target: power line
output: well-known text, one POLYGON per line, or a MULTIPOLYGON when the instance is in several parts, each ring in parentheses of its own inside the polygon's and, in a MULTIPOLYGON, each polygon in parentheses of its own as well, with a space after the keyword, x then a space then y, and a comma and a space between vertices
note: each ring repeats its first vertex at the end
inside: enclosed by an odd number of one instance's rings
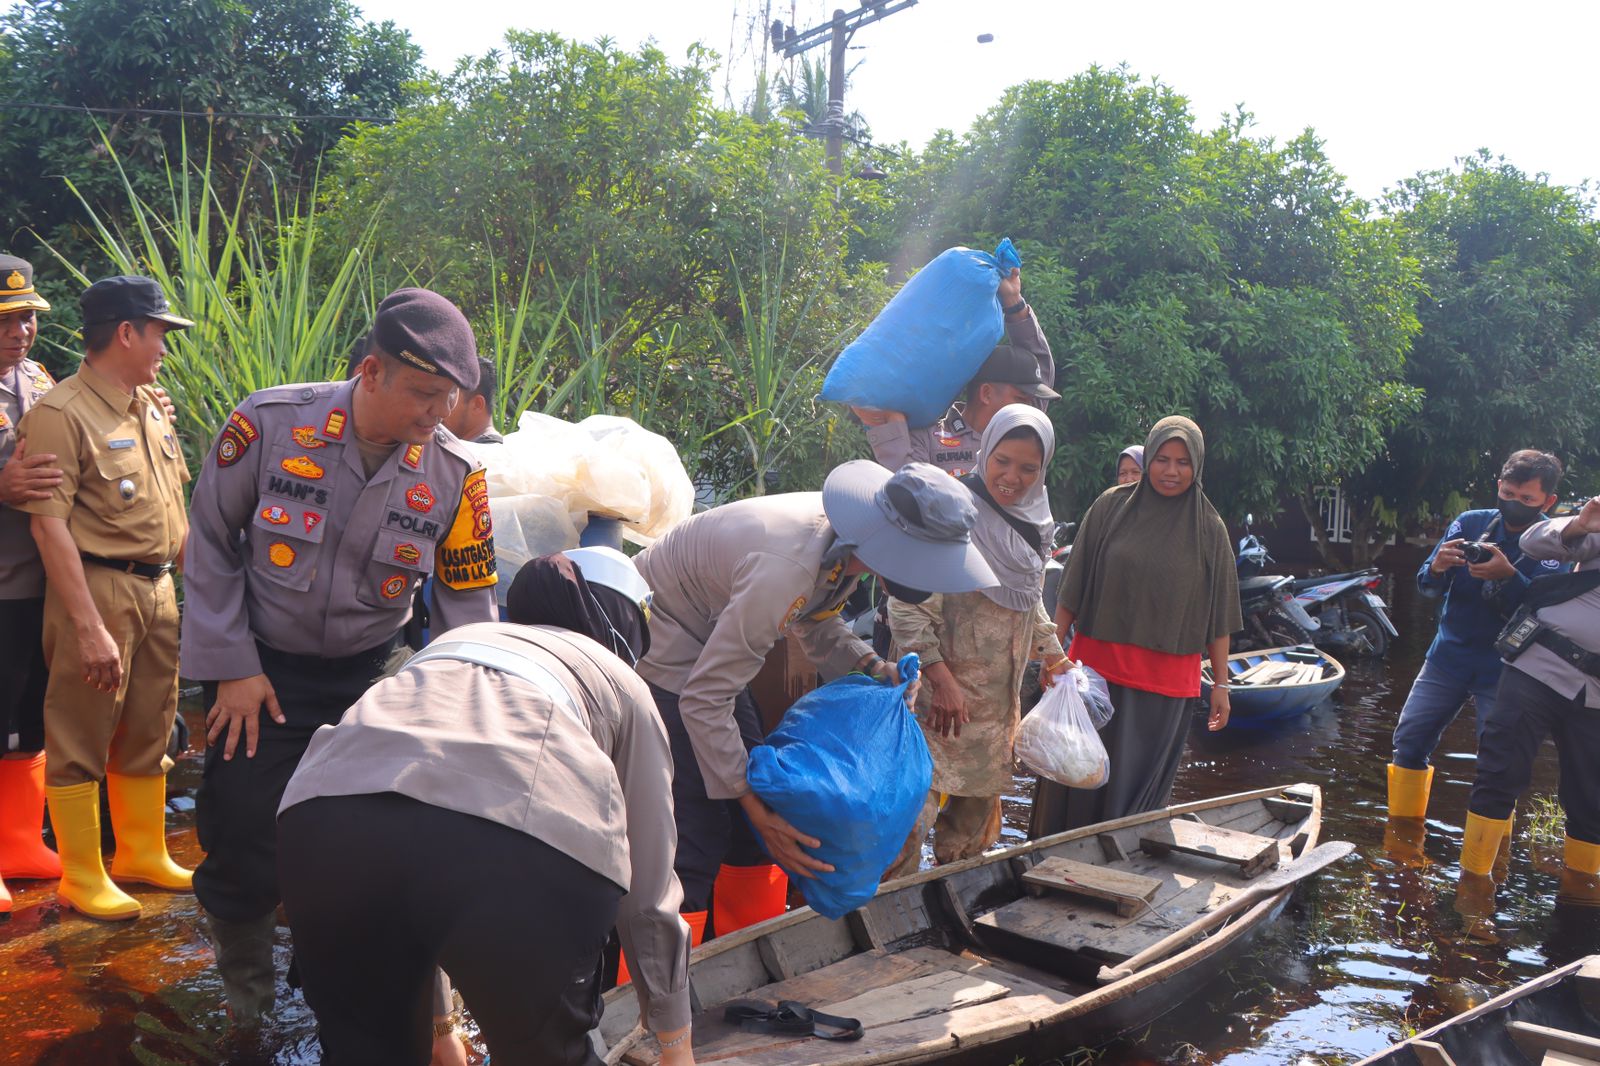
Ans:
POLYGON ((114 115, 133 115, 209 119, 222 118, 263 119, 293 121, 317 121, 364 122, 376 124, 391 124, 396 121, 395 116, 344 115, 334 114, 285 114, 262 112, 243 112, 206 110, 201 112, 170 109, 127 107, 96 107, 84 105, 70 105, 23 101, 7 101, 0 104, 0 108, 8 109, 15 108, 114 115))

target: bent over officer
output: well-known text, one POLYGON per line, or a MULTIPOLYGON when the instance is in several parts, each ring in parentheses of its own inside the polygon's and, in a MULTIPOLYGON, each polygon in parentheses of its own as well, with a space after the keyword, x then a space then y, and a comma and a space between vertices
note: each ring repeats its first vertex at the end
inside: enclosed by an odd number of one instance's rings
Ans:
POLYGON ((635 558, 638 571, 653 591, 650 647, 638 670, 649 683, 671 742, 675 769, 673 791, 678 830, 676 869, 683 886, 685 920, 702 931, 714 897, 713 929, 720 936, 782 912, 786 883, 771 861, 800 876, 831 869, 800 850, 819 843, 797 832, 749 790, 746 752, 761 741, 758 711, 747 688, 781 635, 795 636, 813 663, 835 677, 859 669, 886 680, 897 680, 894 669, 851 632, 837 614, 865 572, 877 573, 896 597, 918 603, 932 592, 970 591, 995 584, 994 575, 968 538, 977 513, 967 488, 929 464, 910 464, 894 475, 874 462, 859 459, 834 469, 820 493, 794 493, 737 501, 688 518, 635 558))
MULTIPOLYGON (((51 453, 29 453, 18 444, 18 424, 55 384, 43 366, 27 357, 37 335, 37 314, 51 307, 34 289, 31 263, 16 257, 0 255, 0 646, 6 657, 6 684, 0 687, 0 878, 56 880, 62 872, 58 854, 44 845, 41 835, 45 801, 43 706, 47 673, 42 650, 44 574, 23 502, 46 499, 62 478, 51 453)), ((0 879, 0 912, 11 910, 12 898, 0 879)))
POLYGON ((448 300, 427 290, 403 288, 381 302, 359 374, 346 382, 282 386, 253 393, 231 414, 205 460, 192 500, 194 538, 185 573, 188 596, 181 639, 185 674, 205 684, 209 745, 197 805, 197 828, 206 857, 195 874, 195 890, 208 917, 229 1007, 236 1022, 254 1022, 273 1002, 272 940, 278 896, 274 818, 285 787, 318 726, 333 723, 380 676, 410 614, 414 592, 430 574, 435 578, 436 629, 495 619, 493 544, 484 472, 441 424, 461 392, 476 383, 475 339, 465 318, 448 300))
POLYGON ((171 861, 165 845, 165 774, 172 764, 165 751, 177 709, 178 613, 171 571, 181 562, 187 531, 182 484, 190 478, 172 424, 151 386, 165 355, 164 334, 194 324, 171 313, 158 283, 143 277, 114 277, 95 283, 80 296, 86 353, 77 372, 48 393, 21 421, 22 446, 34 455, 53 454, 63 477, 46 498, 24 501, 47 580, 43 622, 44 651, 49 673, 45 698, 46 792, 63 868, 58 896, 64 904, 92 918, 135 919, 142 907, 111 880, 187 890, 192 875, 171 861), (106 780, 117 847, 108 879, 101 858, 99 781, 106 780))

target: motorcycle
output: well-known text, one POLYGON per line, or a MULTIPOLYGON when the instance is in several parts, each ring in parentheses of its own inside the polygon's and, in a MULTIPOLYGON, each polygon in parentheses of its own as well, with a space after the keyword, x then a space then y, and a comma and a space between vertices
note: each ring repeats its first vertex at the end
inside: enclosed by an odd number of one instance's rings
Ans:
POLYGON ((1245 643, 1234 645, 1238 651, 1308 642, 1331 651, 1368 657, 1382 657, 1398 633, 1388 613, 1388 606, 1376 592, 1382 578, 1376 568, 1309 578, 1264 574, 1267 565, 1274 563, 1261 539, 1252 532, 1253 515, 1245 516, 1246 535, 1240 542, 1237 563, 1240 575, 1241 606, 1246 616, 1245 643))

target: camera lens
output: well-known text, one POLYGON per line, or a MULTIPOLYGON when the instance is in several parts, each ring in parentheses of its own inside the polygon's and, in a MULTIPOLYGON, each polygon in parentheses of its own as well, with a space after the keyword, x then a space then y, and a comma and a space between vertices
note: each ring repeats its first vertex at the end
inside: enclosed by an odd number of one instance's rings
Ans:
POLYGON ((1489 561, 1492 557, 1492 551, 1488 546, 1479 542, 1469 542, 1462 545, 1462 556, 1468 564, 1479 564, 1489 561))

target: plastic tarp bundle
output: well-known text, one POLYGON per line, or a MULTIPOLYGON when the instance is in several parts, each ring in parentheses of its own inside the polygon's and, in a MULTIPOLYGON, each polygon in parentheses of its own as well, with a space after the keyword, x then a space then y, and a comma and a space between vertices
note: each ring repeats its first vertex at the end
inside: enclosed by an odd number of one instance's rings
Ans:
POLYGON ((902 412, 912 426, 931 425, 942 417, 1004 335, 1003 314, 995 291, 1003 274, 1021 265, 1010 239, 1005 238, 993 254, 962 247, 947 249, 905 283, 864 332, 841 352, 824 381, 821 399, 862 407, 902 412))
POLYGON ((1067 787, 1090 789, 1104 786, 1109 776, 1109 759, 1082 694, 1084 681, 1071 675, 1082 673, 1084 668, 1075 667, 1049 687, 1031 712, 1022 720, 1015 743, 1015 754, 1033 772, 1067 787))
POLYGON ((905 704, 905 691, 918 674, 918 657, 912 653, 899 661, 902 684, 892 687, 860 674, 849 675, 806 694, 792 706, 776 729, 750 755, 747 778, 754 792, 795 828, 822 842, 811 854, 836 868, 813 879, 795 878, 812 908, 829 919, 839 918, 871 899, 885 870, 895 861, 914 826, 932 783, 932 759, 918 723, 905 704))

